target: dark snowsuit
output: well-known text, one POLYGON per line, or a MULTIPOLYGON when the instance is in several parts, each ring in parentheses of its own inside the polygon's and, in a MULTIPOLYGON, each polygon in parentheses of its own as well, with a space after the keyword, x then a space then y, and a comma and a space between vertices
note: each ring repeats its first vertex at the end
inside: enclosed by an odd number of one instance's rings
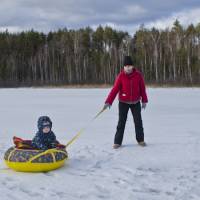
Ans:
POLYGON ((48 133, 43 133, 42 131, 38 131, 32 141, 32 146, 35 148, 45 150, 53 148, 55 148, 58 143, 56 139, 56 138, 55 134, 51 131, 48 133))

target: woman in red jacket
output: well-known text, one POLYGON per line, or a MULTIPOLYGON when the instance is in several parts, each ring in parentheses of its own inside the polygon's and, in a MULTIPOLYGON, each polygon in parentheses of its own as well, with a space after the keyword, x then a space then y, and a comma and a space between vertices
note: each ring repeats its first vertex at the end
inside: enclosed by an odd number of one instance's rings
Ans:
POLYGON ((119 117, 116 134, 115 135, 113 148, 115 148, 115 149, 120 147, 122 143, 127 116, 129 108, 130 108, 133 116, 135 126, 136 138, 137 141, 139 145, 144 146, 147 144, 144 141, 144 136, 142 119, 141 114, 141 107, 145 110, 146 104, 148 101, 145 89, 145 85, 144 80, 142 75, 138 70, 134 68, 132 60, 130 56, 125 56, 124 61, 124 69, 119 74, 116 79, 114 85, 107 98, 105 102, 104 109, 110 108, 117 94, 119 93, 119 117), (142 106, 141 106, 140 101, 142 102, 142 106))

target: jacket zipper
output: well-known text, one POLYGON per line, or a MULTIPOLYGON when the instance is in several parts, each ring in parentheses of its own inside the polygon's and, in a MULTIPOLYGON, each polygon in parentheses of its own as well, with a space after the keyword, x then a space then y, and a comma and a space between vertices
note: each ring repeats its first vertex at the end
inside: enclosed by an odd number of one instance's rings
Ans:
POLYGON ((131 94, 130 101, 132 101, 133 90, 132 89, 132 78, 131 81, 131 94))

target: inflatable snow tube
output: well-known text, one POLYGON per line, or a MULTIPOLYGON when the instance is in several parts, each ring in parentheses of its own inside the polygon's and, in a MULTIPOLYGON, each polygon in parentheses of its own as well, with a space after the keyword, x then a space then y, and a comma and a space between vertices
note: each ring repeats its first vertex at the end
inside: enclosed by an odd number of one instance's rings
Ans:
POLYGON ((64 148, 62 149, 49 149, 45 151, 41 150, 20 149, 14 148, 16 147, 11 147, 5 152, 4 159, 8 167, 16 171, 27 172, 45 172, 49 171, 54 170, 63 166, 68 157, 68 153, 67 152, 64 148))

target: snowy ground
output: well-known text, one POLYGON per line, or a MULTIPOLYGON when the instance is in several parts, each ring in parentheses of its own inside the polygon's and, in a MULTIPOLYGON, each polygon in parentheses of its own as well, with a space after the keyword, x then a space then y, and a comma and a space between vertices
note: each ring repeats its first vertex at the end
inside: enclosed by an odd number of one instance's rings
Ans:
POLYGON ((14 135, 28 139, 32 138, 36 130, 36 124, 37 118, 41 115, 48 115, 52 118, 54 131, 61 142, 66 143, 75 135, 78 130, 87 125, 91 118, 102 108, 104 100, 109 90, 107 89, 0 89, 0 187, 1 200, 6 200, 14 199, 19 200, 23 199, 30 200, 58 200, 62 199, 75 200, 81 199, 88 200, 110 199, 129 200, 200 200, 200 133, 199 129, 200 121, 200 89, 195 88, 193 89, 156 89, 148 88, 149 102, 147 109, 142 112, 145 132, 145 139, 148 145, 145 149, 136 144, 132 119, 130 112, 128 118, 123 145, 123 147, 117 150, 112 150, 113 139, 115 132, 117 121, 117 99, 111 109, 102 114, 97 120, 90 124, 87 129, 79 139, 68 148, 68 152, 70 157, 66 164, 63 168, 47 173, 24 173, 16 172, 7 169, 3 162, 3 157, 4 153, 12 144, 11 139, 14 135))

